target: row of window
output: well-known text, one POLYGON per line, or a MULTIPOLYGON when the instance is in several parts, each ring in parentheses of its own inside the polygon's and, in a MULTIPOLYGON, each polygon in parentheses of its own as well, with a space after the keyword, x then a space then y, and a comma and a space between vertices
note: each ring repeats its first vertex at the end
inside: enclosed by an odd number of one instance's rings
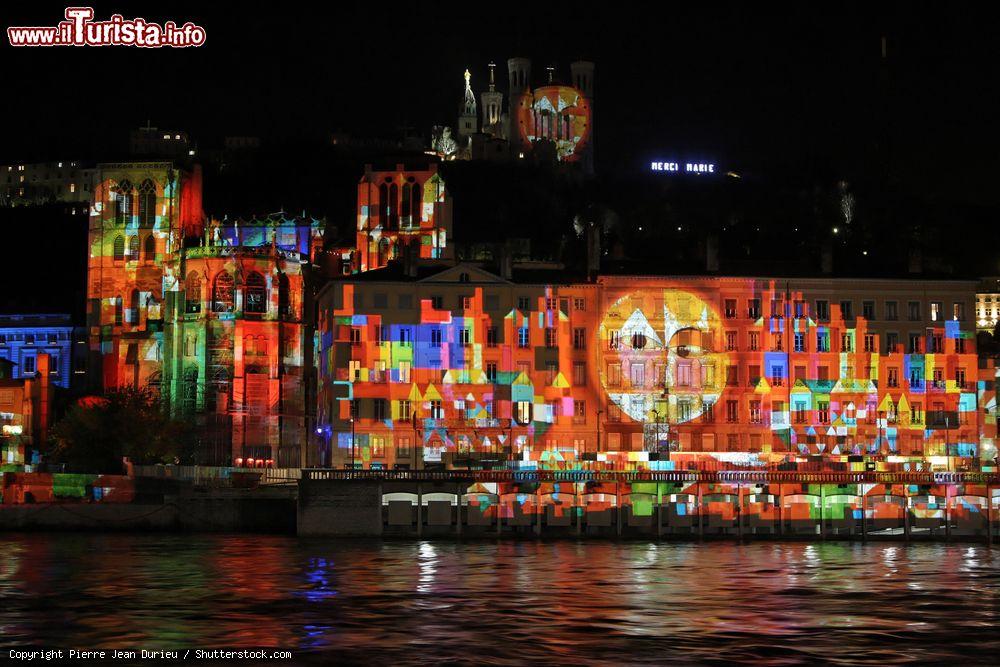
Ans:
MULTIPOLYGON (((243 289, 243 312, 262 314, 267 312, 268 298, 266 280, 261 273, 254 271, 245 278, 243 289)), ((232 274, 226 271, 220 271, 212 281, 210 308, 211 312, 224 313, 233 312, 235 308, 235 281, 232 274)), ((198 272, 193 271, 188 274, 185 284, 186 313, 197 313, 201 311, 202 295, 202 278, 198 272)), ((283 315, 290 315, 289 298, 289 283, 286 274, 279 274, 278 280, 279 312, 283 315)))
MULTIPOLYGON (((817 331, 813 337, 814 347, 810 350, 810 338, 805 332, 795 332, 791 334, 792 352, 858 352, 855 332, 844 332, 838 337, 829 331, 817 331), (839 348, 835 350, 831 344, 831 340, 839 340, 839 348)), ((945 340, 942 333, 909 332, 908 337, 907 353, 913 354, 930 353, 938 354, 945 353, 945 340)), ((784 351, 786 334, 782 333, 771 333, 764 332, 763 337, 771 351, 784 351)), ((879 353, 878 336, 870 332, 862 335, 861 351, 868 353, 879 353)), ((745 343, 747 351, 761 351, 762 333, 754 331, 746 332, 745 343)), ((740 351, 739 331, 726 331, 724 341, 725 351, 740 351)), ((885 334, 885 345, 884 352, 888 354, 896 352, 900 344, 898 332, 889 332, 885 334)), ((954 354, 965 354, 967 346, 965 338, 954 338, 954 354)), ((616 349, 616 340, 611 338, 608 345, 612 349, 616 349)))
POLYGON ((120 182, 111 190, 111 207, 115 224, 122 225, 132 221, 132 216, 137 213, 139 226, 150 227, 155 223, 156 193, 156 187, 151 179, 144 179, 136 189, 127 179, 120 182), (135 205, 138 201, 137 212, 135 205))
MULTIPOLYGON (((117 235, 113 242, 113 261, 123 261, 136 262, 140 261, 140 243, 138 235, 129 237, 127 243, 125 237, 121 235, 117 235)), ((146 235, 142 245, 142 262, 151 263, 155 260, 156 242, 154 235, 151 233, 146 235)))
POLYGON ((9 334, 5 333, 0 333, 0 344, 22 341, 26 345, 31 345, 37 342, 46 342, 50 344, 56 343, 60 340, 69 340, 69 334, 66 332, 50 332, 46 334, 41 334, 27 333, 23 334, 13 333, 9 334))
MULTIPOLYGON (((587 311, 587 300, 582 297, 562 297, 558 298, 546 297, 542 303, 538 297, 530 296, 518 296, 517 301, 517 309, 522 312, 529 312, 538 310, 540 305, 544 305, 545 310, 558 311, 569 315, 571 304, 574 311, 583 312, 587 311)), ((496 294, 485 294, 483 298, 483 308, 487 311, 500 311, 500 296, 496 294)), ((389 298, 387 293, 375 293, 372 297, 372 307, 377 310, 389 309, 389 298)), ((454 305, 457 310, 469 310, 473 308, 474 297, 467 295, 459 295, 455 297, 454 305)), ((410 294, 398 294, 397 299, 397 308, 402 309, 412 309, 414 305, 414 296, 410 294)), ((445 298, 440 295, 432 295, 428 299, 432 308, 436 310, 443 310, 445 306, 445 298)), ((354 306, 357 311, 365 308, 363 293, 356 290, 354 298, 354 306)))
MULTIPOLYGON (((800 318, 812 317, 821 321, 830 321, 831 302, 827 300, 815 300, 813 310, 809 310, 810 303, 804 300, 796 300, 791 303, 791 311, 783 299, 771 299, 769 316, 775 318, 791 317, 800 318)), ((762 317, 761 298, 746 299, 745 308, 746 317, 755 320, 762 317)), ((899 301, 883 301, 883 319, 890 321, 899 320, 899 301)), ((863 300, 861 306, 861 317, 869 321, 876 321, 878 317, 875 300, 863 300)), ((854 300, 841 300, 837 302, 842 320, 853 320, 855 317, 854 300)), ((738 319, 740 315, 737 298, 726 298, 724 302, 724 315, 726 319, 738 319)), ((944 310, 945 302, 933 301, 930 305, 929 314, 931 321, 940 321, 949 316, 944 310)), ((912 300, 907 302, 907 318, 912 321, 922 320, 922 302, 912 300)), ((955 320, 965 320, 965 305, 961 302, 953 302, 950 317, 955 320)))

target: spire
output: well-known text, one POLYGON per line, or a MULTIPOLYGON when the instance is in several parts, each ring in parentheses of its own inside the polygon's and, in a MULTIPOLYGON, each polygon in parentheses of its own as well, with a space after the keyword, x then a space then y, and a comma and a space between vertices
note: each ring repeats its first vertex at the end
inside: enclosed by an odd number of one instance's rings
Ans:
POLYGON ((465 85, 463 111, 463 115, 470 116, 476 116, 477 114, 475 96, 471 88, 471 73, 467 68, 464 73, 465 85))
POLYGON ((492 60, 488 65, 489 69, 489 91, 494 93, 495 89, 495 78, 494 73, 496 65, 492 60))
POLYGON ((546 67, 548 82, 550 84, 552 84, 554 79, 554 70, 555 68, 551 66, 547 66, 549 67, 546 67))

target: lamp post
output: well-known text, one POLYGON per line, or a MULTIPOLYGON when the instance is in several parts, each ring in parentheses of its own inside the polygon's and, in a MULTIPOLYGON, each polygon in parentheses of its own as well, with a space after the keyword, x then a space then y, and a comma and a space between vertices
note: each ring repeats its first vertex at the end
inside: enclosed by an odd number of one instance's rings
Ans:
POLYGON ((356 430, 356 418, 352 415, 350 419, 351 425, 351 470, 353 471, 356 465, 355 460, 355 452, 356 430))
POLYGON ((604 411, 599 409, 597 412, 597 441, 596 445, 595 454, 600 452, 601 446, 600 436, 601 434, 600 430, 601 428, 601 417, 604 411))
POLYGON ((945 429, 946 433, 945 440, 945 453, 949 472, 953 471, 953 461, 950 452, 950 420, 949 416, 945 416, 945 429))

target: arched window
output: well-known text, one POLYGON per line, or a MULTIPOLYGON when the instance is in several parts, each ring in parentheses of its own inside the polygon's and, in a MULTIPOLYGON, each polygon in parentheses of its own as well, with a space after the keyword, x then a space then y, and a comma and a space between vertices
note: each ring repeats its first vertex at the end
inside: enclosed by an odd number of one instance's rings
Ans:
POLYGON ((147 263, 153 263, 155 259, 156 241, 154 235, 151 233, 146 236, 144 243, 144 261, 147 263))
POLYGON ((139 313, 140 295, 139 290, 135 288, 131 290, 129 303, 128 322, 134 327, 139 325, 139 313))
POLYGON ((249 275, 245 284, 245 294, 244 313, 265 313, 267 309, 266 286, 264 277, 259 272, 254 272, 249 275))
POLYGON ((408 182, 402 186, 402 195, 400 207, 402 222, 405 225, 411 225, 411 195, 412 185, 408 182))
POLYGON ((411 225, 414 227, 419 227, 422 216, 422 187, 419 183, 414 183, 411 189, 411 212, 412 210, 411 225))
POLYGON ((113 259, 116 261, 124 261, 125 257, 125 240, 123 236, 117 235, 114 240, 113 245, 113 259))
POLYGON ((191 271, 187 277, 185 287, 185 312, 190 313, 198 313, 201 309, 201 302, 202 298, 201 291, 201 280, 200 275, 195 271, 191 271))
POLYGON ((216 277, 213 284, 212 305, 213 312, 232 312, 234 308, 234 281, 232 275, 225 271, 221 271, 216 277))
POLYGON ((189 367, 184 371, 183 382, 183 406, 186 413, 191 415, 195 412, 197 405, 197 399, 199 372, 197 367, 189 367))
POLYGON ((389 213, 389 206, 388 189, 387 185, 383 183, 379 187, 378 223, 384 228, 388 225, 389 213))
POLYGON ((155 186, 151 179, 146 179, 140 185, 138 189, 138 207, 139 225, 145 227, 152 227, 155 221, 156 191, 155 186))
POLYGON ((378 242, 378 267, 384 266, 387 264, 390 257, 390 241, 384 237, 378 242))
POLYGON ((137 262, 139 258, 139 249, 140 245, 138 236, 133 236, 129 238, 128 247, 128 255, 127 260, 131 262, 137 262))
POLYGON ((128 180, 124 180, 115 187, 113 192, 114 204, 114 215, 115 223, 121 225, 131 222, 133 193, 133 189, 131 184, 128 180))
POLYGON ((289 281, 286 274, 280 273, 278 277, 279 285, 279 316, 292 319, 293 315, 291 304, 289 299, 290 295, 289 281))
POLYGON ((389 186, 389 223, 388 225, 390 229, 398 229, 399 225, 398 206, 399 189, 397 185, 394 183, 389 186))
POLYGON ((123 305, 121 297, 114 297, 114 322, 116 326, 121 326, 123 322, 123 305))

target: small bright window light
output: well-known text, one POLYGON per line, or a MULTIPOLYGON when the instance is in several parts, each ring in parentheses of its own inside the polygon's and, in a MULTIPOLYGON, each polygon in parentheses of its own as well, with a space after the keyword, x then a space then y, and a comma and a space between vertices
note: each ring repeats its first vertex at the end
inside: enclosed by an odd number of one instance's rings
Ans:
POLYGON ((839 227, 833 227, 833 229, 832 230, 834 234, 838 234, 839 232, 839 227))

